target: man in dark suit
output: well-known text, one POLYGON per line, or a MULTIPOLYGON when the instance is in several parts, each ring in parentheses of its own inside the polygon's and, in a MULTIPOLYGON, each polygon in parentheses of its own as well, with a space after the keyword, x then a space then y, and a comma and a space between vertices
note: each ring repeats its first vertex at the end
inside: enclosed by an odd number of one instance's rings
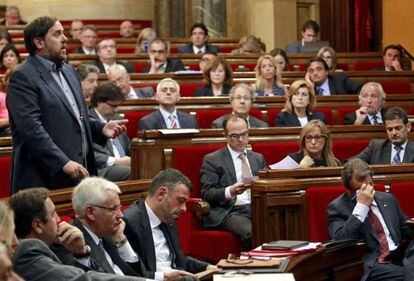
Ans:
POLYGON ((150 43, 149 54, 150 66, 142 70, 142 73, 156 74, 157 73, 168 73, 185 70, 183 63, 178 59, 169 59, 169 52, 168 48, 167 43, 160 39, 156 39, 150 43))
POLYGON ((249 186, 254 181, 253 177, 258 175, 258 170, 267 168, 263 154, 247 151, 248 139, 248 129, 247 120, 235 114, 231 114, 226 117, 223 122, 224 134, 227 141, 227 146, 205 156, 200 170, 202 198, 209 203, 211 207, 211 211, 209 215, 203 219, 204 227, 212 229, 220 229, 232 232, 237 235, 241 242, 244 249, 250 249, 251 247, 251 198, 249 186))
POLYGON ((121 64, 126 68, 128 73, 134 73, 135 71, 134 67, 130 64, 128 62, 124 62, 116 61, 117 52, 116 47, 116 43, 114 39, 109 38, 105 38, 100 41, 97 45, 98 60, 93 61, 92 64, 98 67, 101 73, 107 73, 110 67, 115 64, 121 64))
POLYGON ((184 45, 179 48, 178 48, 177 52, 179 53, 183 53, 202 54, 208 52, 219 53, 219 48, 216 46, 207 44, 208 36, 208 30, 206 26, 202 23, 196 23, 191 26, 190 31, 191 34, 190 39, 192 43, 190 44, 184 45))
POLYGON ((407 249, 405 258, 403 262, 404 270, 405 281, 410 280, 414 280, 414 266, 413 268, 414 260, 414 241, 412 241, 407 249))
POLYGON ((304 43, 307 42, 313 42, 317 41, 317 39, 319 32, 319 28, 320 30, 318 23, 312 20, 307 20, 304 24, 302 28, 302 40, 295 42, 292 43, 286 46, 286 52, 289 53, 299 53, 312 52, 312 50, 305 50, 304 47, 304 43))
POLYGON ((160 81, 157 86, 156 98, 159 104, 159 109, 150 114, 147 115, 140 119, 139 124, 139 130, 173 129, 186 128, 197 128, 197 124, 196 119, 192 116, 176 109, 175 105, 180 97, 180 88, 178 83, 174 80, 170 78, 165 78, 160 81))
POLYGON ((196 273, 208 269, 215 269, 215 267, 201 261, 185 255, 181 249, 176 221, 185 210, 190 194, 192 185, 189 179, 177 170, 171 169, 167 169, 159 173, 153 178, 149 192, 149 194, 145 200, 135 201, 124 213, 124 219, 126 223, 125 233, 131 244, 132 248, 141 256, 147 270, 153 273, 149 276, 158 280, 166 279, 161 277, 173 274, 172 268, 180 268, 188 272, 196 273))
MULTIPOLYGON (((131 164, 130 149, 131 141, 125 132, 124 132, 115 138, 108 140, 104 146, 94 143, 93 148, 99 175, 109 180, 114 182, 127 180, 131 178, 131 164)), ((91 103, 92 107, 90 113, 93 117, 100 120, 105 123, 113 119, 122 119, 117 113, 119 107, 125 99, 119 87, 110 82, 105 82, 98 86, 91 99, 91 103)))
POLYGON ((76 54, 96 55, 96 45, 98 36, 97 35, 97 29, 95 25, 84 25, 81 33, 78 38, 81 42, 82 46, 77 49, 76 49, 71 53, 76 54))
POLYGON ((385 115, 385 125, 388 138, 387 140, 379 139, 373 139, 367 148, 354 157, 360 158, 369 164, 389 164, 410 163, 414 163, 414 142, 409 139, 409 134, 411 130, 411 124, 408 120, 407 115, 403 109, 399 107, 394 107, 389 109, 385 115))
POLYGON ((19 8, 15 6, 7 6, 5 13, 5 18, 0 21, 0 25, 10 26, 11 25, 25 25, 28 23, 27 22, 21 19, 20 12, 19 8))
POLYGON ((336 240, 347 239, 362 239, 366 245, 364 260, 364 274, 362 280, 404 280, 403 273, 402 260, 405 250, 401 243, 405 239, 413 238, 413 234, 406 223, 408 217, 402 213, 397 201, 391 194, 382 192, 376 192, 373 186, 373 171, 368 164, 359 159, 351 159, 344 167, 341 175, 343 184, 349 190, 341 195, 329 204, 327 212, 328 216, 328 227, 331 238, 336 240))
MULTIPOLYGON (((269 124, 249 114, 253 104, 255 96, 253 89, 246 84, 241 83, 236 85, 231 89, 229 94, 230 100, 231 105, 233 110, 233 114, 236 114, 246 119, 248 123, 248 128, 267 128, 269 124)), ((212 128, 223 128, 223 122, 226 116, 227 115, 223 115, 212 122, 212 128)))
POLYGON ((397 45, 391 44, 392 45, 387 45, 384 49, 383 53, 383 57, 384 67, 378 68, 374 68, 371 70, 386 71, 403 71, 403 69, 401 63, 402 52, 401 47, 397 45))
POLYGON ((385 114, 387 110, 383 107, 385 103, 386 95, 380 83, 374 82, 367 82, 362 88, 359 94, 359 102, 360 108, 354 112, 352 112, 344 116, 344 125, 371 125, 384 124, 384 120, 385 114))
POLYGON ((126 99, 154 98, 154 91, 152 87, 135 88, 130 85, 130 75, 127 70, 122 64, 116 64, 111 66, 108 70, 108 80, 116 84, 120 88, 126 99))
POLYGON ((329 75, 329 68, 324 59, 320 57, 314 57, 316 58, 311 58, 309 64, 306 75, 309 79, 309 81, 315 85, 315 93, 320 96, 324 96, 346 94, 355 94, 359 92, 363 84, 360 82, 349 79, 345 74, 341 73, 337 73, 333 75, 329 75))
POLYGON ((104 143, 107 137, 115 137, 125 129, 126 120, 111 121, 106 124, 88 117, 88 112, 83 96, 80 82, 76 72, 70 65, 63 63, 67 39, 63 32, 63 27, 57 19, 48 17, 40 17, 29 23, 24 30, 26 48, 30 54, 28 58, 13 74, 9 82, 6 101, 10 116, 10 121, 13 139, 13 153, 11 181, 12 194, 21 189, 36 186, 43 186, 49 188, 60 188, 74 186, 82 178, 91 174, 96 174, 92 143, 104 143))

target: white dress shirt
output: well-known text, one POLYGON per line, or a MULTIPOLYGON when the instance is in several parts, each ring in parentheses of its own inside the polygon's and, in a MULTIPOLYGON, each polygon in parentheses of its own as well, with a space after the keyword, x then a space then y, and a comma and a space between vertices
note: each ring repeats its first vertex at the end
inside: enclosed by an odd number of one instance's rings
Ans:
POLYGON ((94 49, 90 51, 85 49, 85 48, 82 47, 83 52, 87 55, 96 55, 96 50, 94 49))
POLYGON ((137 99, 139 98, 136 93, 133 87, 131 86, 130 85, 130 90, 126 98, 126 99, 130 100, 128 99, 137 99))
POLYGON ((201 48, 199 48, 194 45, 192 45, 194 54, 199 54, 201 52, 203 55, 206 51, 206 47, 205 45, 201 48))
POLYGON ((384 123, 382 118, 381 111, 379 111, 374 115, 367 114, 369 115, 367 115, 372 126, 373 125, 375 124, 374 120, 374 116, 376 116, 377 122, 378 124, 382 124, 384 123))
POLYGON ((323 93, 322 96, 329 96, 331 95, 329 85, 329 78, 327 78, 323 84, 319 86, 317 86, 317 88, 321 88, 323 89, 323 93))

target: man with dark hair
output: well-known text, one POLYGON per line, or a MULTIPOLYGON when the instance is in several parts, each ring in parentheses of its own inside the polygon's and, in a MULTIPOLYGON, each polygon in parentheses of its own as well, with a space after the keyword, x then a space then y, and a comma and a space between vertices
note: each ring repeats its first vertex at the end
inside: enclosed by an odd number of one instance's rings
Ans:
POLYGON ((85 99, 86 99, 90 98, 98 85, 98 78, 99 70, 96 66, 89 64, 82 64, 76 69, 78 74, 81 81, 81 85, 82 89, 85 99))
MULTIPOLYGON (((114 182, 127 180, 131 178, 131 164, 130 149, 131 141, 125 132, 124 132, 113 139, 108 139, 105 145, 96 144, 94 143, 93 148, 99 175, 109 180, 114 182)), ((90 113, 93 117, 100 120, 105 123, 111 120, 118 120, 123 119, 118 115, 117 115, 119 107, 125 99, 125 98, 119 87, 109 82, 105 82, 98 86, 91 99, 91 103, 92 107, 90 113)))
POLYGON ((81 33, 78 38, 81 42, 83 44, 79 48, 74 50, 72 53, 77 54, 96 55, 96 45, 98 36, 97 35, 97 29, 95 25, 84 25, 81 33))
POLYGON ((160 172, 153 178, 149 192, 149 194, 145 200, 135 201, 124 213, 124 219, 126 223, 125 233, 131 244, 132 248, 140 255, 146 267, 152 273, 155 280, 165 280, 169 279, 169 275, 174 274, 173 267, 180 268, 188 272, 196 273, 208 269, 213 269, 214 267, 206 263, 185 255, 181 249, 176 221, 186 210, 186 203, 189 198, 192 186, 191 182, 187 177, 177 170, 172 169, 168 169, 160 172))
POLYGON ((373 171, 368 164, 360 159, 352 159, 344 166, 341 177, 344 186, 348 190, 329 204, 327 212, 328 216, 328 227, 331 238, 336 240, 347 239, 361 239, 366 243, 364 261, 364 274, 362 280, 368 280, 372 281, 377 280, 404 280, 403 273, 402 260, 405 249, 401 244, 403 240, 412 238, 413 234, 406 223, 408 217, 402 213, 397 201, 391 194, 382 192, 375 191, 372 177, 373 171))
POLYGON ((286 52, 289 53, 300 53, 311 52, 313 51, 308 51, 304 49, 305 42, 313 42, 317 41, 317 39, 319 32, 319 28, 320 30, 318 23, 312 20, 307 20, 304 24, 302 28, 302 40, 290 44, 286 46, 286 52))
POLYGON ((142 70, 142 73, 148 73, 152 74, 159 73, 167 73, 179 71, 186 69, 180 59, 169 59, 169 54, 168 47, 165 41, 160 39, 156 39, 151 42, 149 48, 149 52, 150 66, 142 70))
POLYGON ((30 54, 26 61, 14 72, 10 79, 6 101, 10 116, 10 121, 13 139, 13 154, 11 180, 11 189, 13 194, 21 189, 37 186, 52 188, 73 187, 80 179, 96 172, 92 143, 104 143, 108 137, 115 137, 125 129, 126 120, 111 121, 105 124, 97 120, 89 118, 79 79, 75 70, 69 65, 64 63, 67 39, 64 34, 62 24, 55 18, 51 18, 46 16, 35 19, 26 26, 24 32, 26 48, 30 54))
POLYGON ((388 139, 371 139, 369 146, 356 156, 355 157, 363 160, 369 164, 389 164, 410 163, 414 163, 414 142, 410 140, 409 135, 411 128, 411 124, 408 120, 407 115, 403 109, 399 107, 394 107, 389 109, 385 115, 385 126, 388 137, 388 139))
POLYGON ((394 45, 392 44, 385 47, 384 50, 383 54, 384 68, 376 69, 374 70, 391 71, 403 71, 401 64, 402 51, 400 46, 394 45))
POLYGON ((183 53, 204 54, 202 53, 210 52, 219 53, 219 48, 216 46, 207 44, 208 36, 208 30, 206 26, 202 23, 196 23, 191 26, 190 31, 190 39, 192 43, 190 44, 184 45, 178 48, 177 52, 179 53, 183 53))
POLYGON ((100 69, 100 73, 108 73, 109 68, 113 65, 117 64, 121 64, 126 68, 128 73, 134 73, 135 71, 134 67, 130 63, 126 62, 121 62, 116 60, 117 54, 116 43, 114 39, 110 38, 104 38, 97 44, 97 48, 98 60, 94 60, 92 63, 100 69))
POLYGON ((0 25, 4 25, 8 26, 13 25, 25 25, 28 23, 21 19, 20 12, 19 8, 15 6, 11 5, 9 6, 7 6, 5 13, 5 17, 4 19, 0 21, 0 25))
POLYGON ((83 29, 84 24, 83 23, 81 20, 73 20, 71 23, 71 24, 69 32, 73 40, 74 39, 78 39, 83 29))
POLYGON ((337 73, 333 75, 329 75, 329 68, 324 59, 320 57, 315 57, 310 59, 306 75, 307 80, 315 85, 315 93, 320 96, 325 96, 343 94, 355 94, 359 92, 363 84, 360 82, 349 79, 345 74, 341 73, 337 73))
POLYGON ((211 207, 211 211, 209 215, 203 218, 204 226, 210 229, 220 229, 232 232, 239 238, 244 249, 250 249, 252 232, 251 223, 251 205, 250 184, 254 181, 253 177, 258 175, 258 170, 267 168, 263 154, 258 153, 247 150, 248 140, 248 125, 246 119, 235 114, 231 114, 226 117, 223 122, 224 135, 227 141, 227 146, 205 156, 200 170, 202 199, 209 203, 211 207))

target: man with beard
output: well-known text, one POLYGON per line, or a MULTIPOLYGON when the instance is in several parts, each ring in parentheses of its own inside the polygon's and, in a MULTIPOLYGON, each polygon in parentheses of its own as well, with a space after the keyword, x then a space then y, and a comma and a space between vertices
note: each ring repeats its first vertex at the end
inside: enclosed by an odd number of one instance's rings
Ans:
POLYGON ((362 88, 359 95, 359 105, 361 106, 359 109, 344 116, 344 125, 363 125, 361 124, 371 125, 384 124, 384 117, 386 110, 383 106, 384 106, 386 95, 380 83, 374 82, 367 82, 362 88))
POLYGON ((124 213, 124 219, 126 223, 125 233, 130 242, 132 247, 141 257, 147 269, 153 273, 156 280, 169 280, 166 275, 171 274, 171 268, 181 268, 184 270, 195 273, 209 269, 216 269, 216 267, 183 254, 179 242, 179 236, 176 221, 186 210, 186 203, 189 198, 192 186, 189 179, 177 170, 171 169, 167 169, 162 171, 156 175, 152 181, 148 197, 143 201, 135 201, 124 213))
POLYGON ((88 117, 87 110, 79 78, 74 68, 63 62, 66 52, 66 46, 67 40, 61 23, 55 18, 47 16, 36 18, 25 27, 24 34, 26 48, 30 54, 26 61, 14 72, 10 79, 6 101, 10 116, 10 122, 13 139, 13 154, 11 178, 11 190, 13 194, 21 189, 37 186, 42 186, 50 189, 74 186, 81 179, 91 174, 96 174, 95 163, 92 146, 92 142, 105 143, 107 137, 115 137, 125 129, 126 120, 111 121, 106 124, 88 117))
POLYGON ((394 107, 389 109, 385 115, 385 125, 388 138, 387 140, 379 139, 373 139, 367 148, 357 155, 356 158, 360 158, 369 164, 389 164, 410 163, 414 162, 414 142, 409 139, 409 133, 411 129, 411 124, 408 120, 407 115, 403 109, 399 107, 394 107))

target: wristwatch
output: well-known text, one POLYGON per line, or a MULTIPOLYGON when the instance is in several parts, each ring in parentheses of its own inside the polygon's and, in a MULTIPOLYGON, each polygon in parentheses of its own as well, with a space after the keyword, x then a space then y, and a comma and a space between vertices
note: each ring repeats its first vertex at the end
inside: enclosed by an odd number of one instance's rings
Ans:
POLYGON ((119 242, 114 243, 117 248, 119 248, 125 245, 127 241, 128 241, 126 236, 124 236, 124 238, 119 242))
POLYGON ((82 259, 90 256, 91 250, 90 246, 89 245, 85 245, 85 252, 83 253, 73 253, 73 257, 77 259, 82 259))

